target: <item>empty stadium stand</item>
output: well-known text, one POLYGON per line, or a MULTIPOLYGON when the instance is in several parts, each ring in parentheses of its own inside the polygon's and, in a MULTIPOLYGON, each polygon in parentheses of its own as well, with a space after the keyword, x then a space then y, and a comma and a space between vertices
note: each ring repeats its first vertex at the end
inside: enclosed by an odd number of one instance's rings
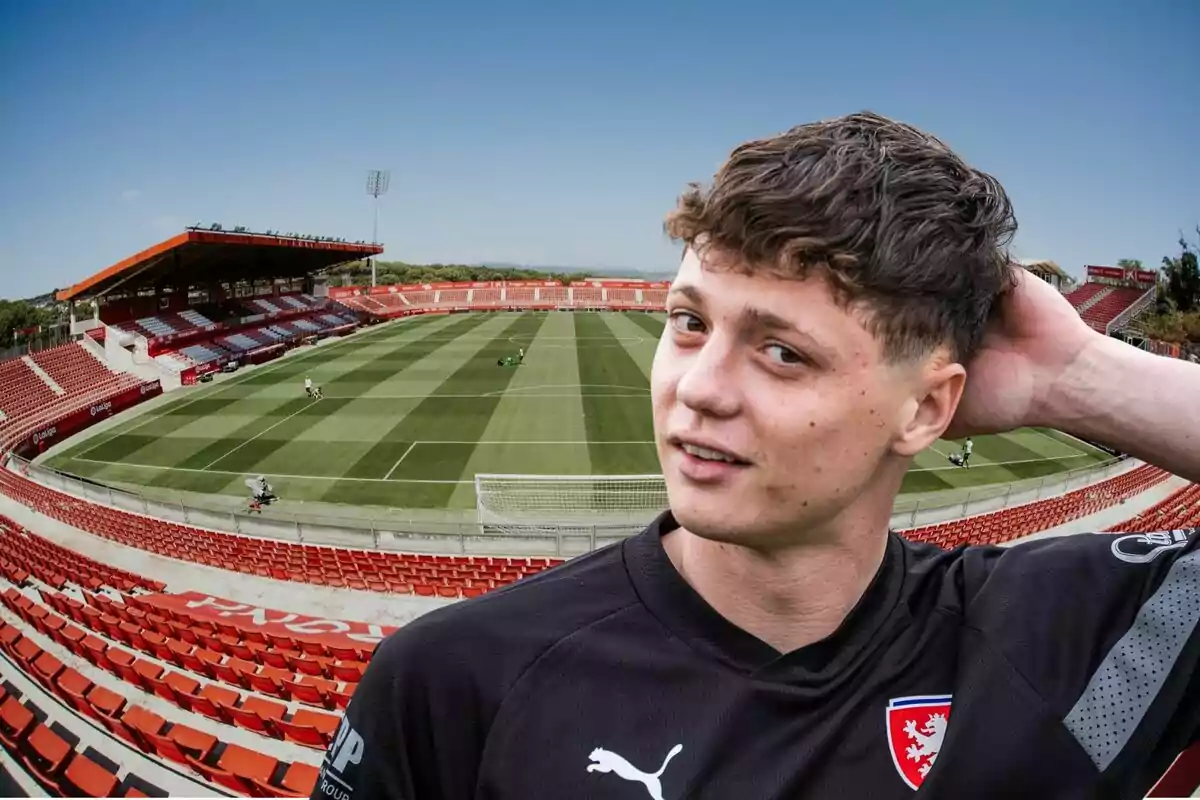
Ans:
POLYGON ((21 437, 41 428, 49 436, 48 429, 71 415, 93 406, 91 417, 111 412, 111 403, 105 403, 142 387, 147 390, 150 385, 134 375, 109 369, 80 343, 70 343, 21 358, 0 362, 0 456, 21 437))
POLYGON ((86 501, 44 486, 8 470, 0 469, 0 492, 65 523, 122 544, 182 560, 278 579, 357 589, 445 598, 473 597, 561 562, 556 559, 530 557, 434 556, 297 544, 217 532, 160 520, 86 501))
POLYGON ((59 397, 51 388, 29 365, 25 359, 18 358, 0 362, 0 411, 10 420, 22 417, 31 411, 56 403, 59 397))
POLYGON ((1156 276, 1154 272, 1132 267, 1113 267, 1087 266, 1087 281, 1068 292, 1065 296, 1089 326, 1102 333, 1109 334, 1124 326, 1152 302, 1155 290, 1156 276))
POLYGON ((1109 532, 1157 532, 1200 527, 1200 484, 1192 483, 1178 490, 1149 508, 1109 528, 1109 532))
POLYGON ((77 343, 69 343, 33 354, 30 358, 69 395, 98 390, 114 392, 139 384, 140 380, 132 375, 111 370, 86 348, 77 343))
MULTIPOLYGON (((6 613, 0 623, 0 643, 6 660, 80 718, 98 721, 114 738, 134 747, 143 758, 116 758, 142 771, 146 759, 179 769, 204 782, 248 796, 307 796, 315 780, 316 766, 362 673, 369 654, 362 648, 331 648, 315 642, 245 631, 233 624, 210 621, 152 604, 153 594, 139 598, 125 592, 162 590, 163 585, 70 552, 0 517, 0 571, 9 585, 0 595, 6 613), (62 573, 87 575, 86 581, 63 586, 62 573), (263 740, 278 741, 268 755, 263 740)), ((7 680, 0 715, 0 739, 43 788, 52 793, 135 796, 118 790, 117 762, 76 751, 60 725, 54 736, 37 732, 36 713, 23 714, 7 680)), ((145 781, 127 781, 129 791, 152 789, 145 781)))
POLYGON ((1089 282, 1080 285, 1064 295, 1077 310, 1083 311, 1102 295, 1112 288, 1106 284, 1093 282, 1089 282))
POLYGON ((1071 491, 1056 497, 942 523, 905 530, 904 535, 909 539, 928 542, 947 548, 971 544, 999 544, 1042 532, 1120 503, 1167 479, 1170 475, 1162 469, 1149 465, 1144 465, 1096 484, 1071 491))
MULTIPOLYGON (((307 796, 315 782, 319 753, 308 746, 281 743, 271 750, 292 755, 286 760, 265 752, 260 733, 180 708, 169 712, 161 695, 209 700, 206 708, 231 699, 219 693, 204 694, 199 683, 176 671, 159 680, 165 670, 148 659, 141 659, 77 628, 12 586, 2 594, 5 620, 0 623, 0 648, 8 676, 0 708, 0 742, 46 792, 66 796, 138 796, 176 794, 226 793, 265 797, 307 796), (22 680, 10 674, 9 666, 18 669, 22 680), (80 750, 84 737, 92 746, 80 750)), ((278 713, 245 697, 239 706, 221 706, 261 721, 260 711, 278 713)), ((306 731, 317 727, 300 722, 306 731)))
MULTIPOLYGON (((119 543, 179 559, 272 578, 363 590, 446 598, 473 597, 560 562, 545 558, 408 555, 402 553, 298 544, 217 532, 152 518, 86 501, 44 486, 6 469, 0 472, 0 492, 65 523, 119 543)), ((948 547, 971 543, 998 543, 1037 533, 1121 502, 1169 477, 1162 469, 1144 465, 1095 485, 1052 498, 960 520, 906 530, 907 537, 948 547)))
POLYGON ((1112 288, 1097 297, 1095 302, 1081 312, 1081 317, 1094 329, 1103 333, 1107 333, 1108 325, 1136 302, 1147 294, 1147 290, 1136 288, 1112 288))
POLYGON ((380 318, 447 309, 490 310, 499 309, 518 309, 599 308, 661 310, 665 303, 666 287, 665 283, 620 282, 611 286, 603 282, 579 282, 570 286, 548 285, 548 281, 516 281, 511 283, 497 282, 484 286, 474 283, 444 283, 410 287, 388 286, 369 291, 360 287, 330 289, 330 297, 356 311, 380 318))

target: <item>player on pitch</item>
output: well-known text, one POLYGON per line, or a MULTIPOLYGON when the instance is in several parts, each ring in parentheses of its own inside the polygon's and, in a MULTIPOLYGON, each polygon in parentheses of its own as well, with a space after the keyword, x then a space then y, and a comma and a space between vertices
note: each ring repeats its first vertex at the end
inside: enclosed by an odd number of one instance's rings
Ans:
POLYGON ((1076 535, 1016 545, 939 550, 888 531, 894 502, 913 458, 936 441, 1042 425, 1102 442, 1192 480, 1200 480, 1200 366, 1143 352, 1091 330, 1058 291, 1011 264, 1006 248, 1017 224, 1002 186, 922 130, 863 112, 803 126, 737 147, 708 188, 690 187, 667 222, 668 233, 686 244, 652 371, 653 422, 671 508, 641 534, 485 596, 428 613, 381 642, 328 751, 313 798, 435 800, 561 798, 763 800, 818 798, 1026 798, 1140 798, 1198 734, 1200 720, 1200 534, 1190 530, 1154 535, 1076 535))

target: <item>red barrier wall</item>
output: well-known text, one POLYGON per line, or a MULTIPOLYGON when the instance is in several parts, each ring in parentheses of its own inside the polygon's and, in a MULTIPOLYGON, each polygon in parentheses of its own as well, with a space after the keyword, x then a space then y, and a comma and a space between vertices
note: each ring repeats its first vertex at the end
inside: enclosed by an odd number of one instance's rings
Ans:
MULTIPOLYGON (((423 284, 395 285, 370 287, 364 286, 332 287, 328 288, 328 298, 335 299, 359 296, 450 289, 465 289, 488 288, 492 289, 511 288, 563 288, 564 284, 551 280, 519 281, 438 282, 423 284)), ((569 286, 576 287, 648 289, 669 289, 670 281, 634 281, 626 279, 590 279, 585 281, 574 281, 569 286)))
POLYGON ((155 380, 127 390, 104 400, 94 403, 32 433, 24 443, 18 445, 16 449, 23 450, 30 448, 39 453, 66 437, 90 426, 125 409, 162 393, 161 383, 155 380))

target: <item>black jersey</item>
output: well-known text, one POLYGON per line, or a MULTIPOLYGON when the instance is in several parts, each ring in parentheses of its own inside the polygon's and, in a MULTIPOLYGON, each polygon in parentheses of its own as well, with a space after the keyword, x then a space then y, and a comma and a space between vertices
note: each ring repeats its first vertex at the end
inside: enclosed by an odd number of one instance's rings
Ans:
POLYGON ((792 800, 796 798, 1141 798, 1197 735, 1200 724, 1200 634, 1200 533, 1076 535, 1001 547, 969 547, 948 551, 890 535, 884 561, 868 590, 835 634, 784 655, 719 616, 676 572, 659 539, 677 523, 666 513, 641 534, 479 598, 428 613, 380 643, 325 758, 313 797, 358 800, 388 797, 403 800, 792 800))

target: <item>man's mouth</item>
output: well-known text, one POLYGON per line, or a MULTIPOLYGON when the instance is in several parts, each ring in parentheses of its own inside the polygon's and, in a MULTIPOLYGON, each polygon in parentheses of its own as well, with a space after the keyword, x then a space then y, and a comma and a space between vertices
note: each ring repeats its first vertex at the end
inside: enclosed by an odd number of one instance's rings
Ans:
POLYGON ((748 461, 742 458, 737 454, 708 443, 700 444, 695 442, 676 439, 674 443, 687 454, 695 458, 705 461, 720 462, 743 466, 749 465, 748 461))

